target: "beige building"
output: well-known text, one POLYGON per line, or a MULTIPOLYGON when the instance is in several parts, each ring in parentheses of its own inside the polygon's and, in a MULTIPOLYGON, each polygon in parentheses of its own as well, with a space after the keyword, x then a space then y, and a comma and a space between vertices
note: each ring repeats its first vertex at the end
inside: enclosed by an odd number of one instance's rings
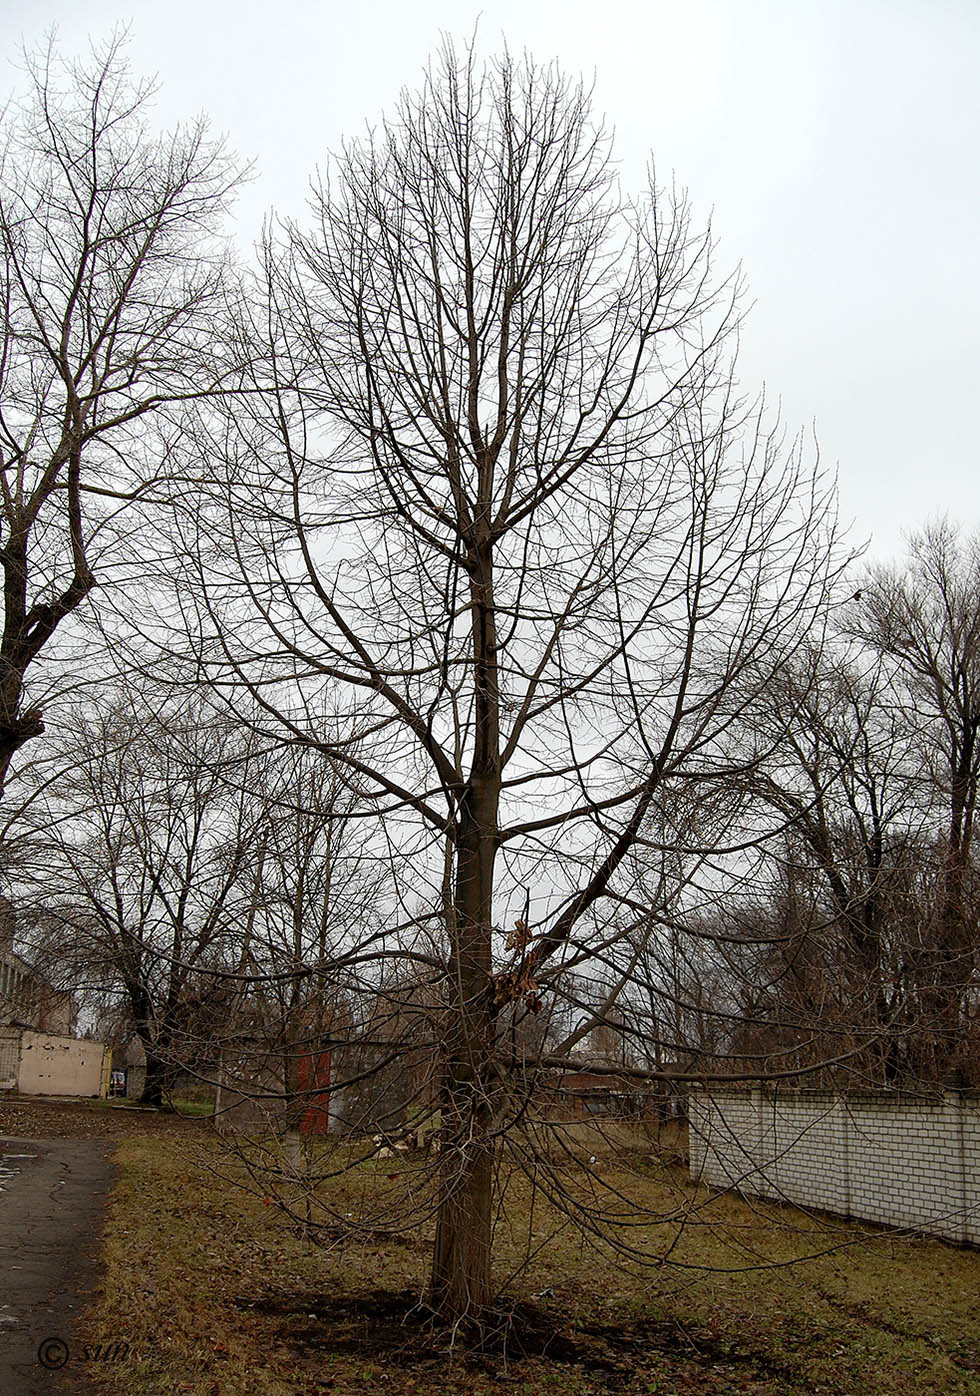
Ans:
POLYGON ((0 1029, 12 1027, 68 1036, 74 1036, 77 1023, 77 1012, 70 994, 55 989, 27 962, 13 950, 16 921, 14 910, 6 899, 0 897, 0 1029))
POLYGON ((28 962, 14 952, 15 913, 9 902, 0 897, 0 1090, 13 1090, 25 1095, 100 1096, 106 1094, 111 1052, 103 1044, 75 1037, 77 1015, 71 995, 53 988, 28 962))

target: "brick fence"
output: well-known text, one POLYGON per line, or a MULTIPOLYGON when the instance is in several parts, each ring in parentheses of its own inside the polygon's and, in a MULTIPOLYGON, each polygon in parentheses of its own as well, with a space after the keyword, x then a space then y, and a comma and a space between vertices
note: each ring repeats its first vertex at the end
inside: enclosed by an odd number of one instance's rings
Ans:
POLYGON ((935 1235, 960 1244, 980 1245, 980 1092, 951 1092, 935 1096, 915 1096, 883 1091, 837 1094, 827 1091, 719 1090, 691 1095, 689 1101, 691 1177, 698 1181, 858 1219, 935 1235))

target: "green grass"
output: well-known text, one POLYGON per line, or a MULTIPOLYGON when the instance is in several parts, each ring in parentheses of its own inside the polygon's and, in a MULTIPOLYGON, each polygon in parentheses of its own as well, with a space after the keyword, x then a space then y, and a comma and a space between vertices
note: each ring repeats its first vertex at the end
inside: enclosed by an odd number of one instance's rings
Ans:
POLYGON ((213 1100, 204 1100, 181 1096, 175 1096, 170 1099, 169 1103, 176 1113, 183 1116, 206 1117, 214 1114, 214 1105, 213 1100))
MULTIPOLYGON (((510 1340, 477 1354, 446 1350, 444 1335, 432 1334, 412 1311, 426 1273, 431 1229, 314 1246, 260 1192, 243 1192, 223 1177, 239 1168, 208 1134, 201 1144, 151 1138, 125 1141, 116 1155, 122 1171, 107 1216, 105 1291, 86 1317, 88 1341, 127 1340, 138 1355, 94 1372, 104 1393, 205 1396, 364 1396, 368 1391, 483 1396, 512 1390, 528 1396, 598 1396, 604 1392, 776 1396, 917 1396, 922 1393, 980 1396, 980 1254, 761 1205, 696 1192, 676 1165, 661 1166, 644 1148, 600 1158, 599 1188, 637 1193, 650 1214, 681 1213, 683 1220, 641 1226, 633 1237, 653 1260, 669 1251, 674 1264, 638 1270, 587 1247, 523 1175, 509 1174, 494 1250, 500 1277, 519 1271, 508 1292, 517 1317, 510 1340), (536 1254, 521 1271, 528 1240, 536 1254)), ((331 1208, 342 1215, 374 1206, 382 1192, 422 1186, 423 1162, 411 1156, 372 1163, 327 1185, 331 1208)), ((568 1190, 588 1186, 568 1162, 568 1190)), ((591 1146, 585 1134, 575 1140, 576 1150, 591 1146)))

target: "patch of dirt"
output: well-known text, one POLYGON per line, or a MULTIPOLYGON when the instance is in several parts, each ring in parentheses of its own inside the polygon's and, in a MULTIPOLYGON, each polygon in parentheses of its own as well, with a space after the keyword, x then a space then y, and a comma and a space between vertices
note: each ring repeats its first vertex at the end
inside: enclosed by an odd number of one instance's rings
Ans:
POLYGON ((674 1370, 722 1369, 742 1377, 738 1389, 752 1389, 742 1382, 768 1382, 783 1375, 766 1354, 704 1332, 690 1333, 673 1320, 644 1319, 622 1325, 563 1324, 546 1308, 527 1302, 497 1313, 483 1333, 447 1331, 413 1291, 374 1291, 334 1298, 319 1291, 285 1293, 260 1297, 238 1296, 234 1306, 275 1320, 275 1344, 289 1349, 294 1357, 318 1363, 329 1354, 352 1356, 415 1372, 443 1373, 448 1347, 461 1367, 504 1381, 516 1379, 511 1367, 533 1359, 576 1367, 602 1391, 633 1391, 638 1369, 646 1369, 659 1358, 669 1360, 674 1370))
POLYGON ((79 1139, 117 1138, 178 1132, 209 1127, 207 1117, 181 1117, 169 1112, 86 1100, 52 1100, 36 1097, 24 1097, 0 1094, 0 1137, 79 1139))

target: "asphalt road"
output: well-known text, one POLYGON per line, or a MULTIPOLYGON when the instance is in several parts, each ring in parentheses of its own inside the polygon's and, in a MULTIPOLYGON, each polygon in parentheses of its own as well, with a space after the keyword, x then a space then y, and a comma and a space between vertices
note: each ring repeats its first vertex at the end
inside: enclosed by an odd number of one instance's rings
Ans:
POLYGON ((74 1338, 73 1325, 97 1282, 96 1245, 103 1201, 115 1177, 108 1159, 114 1145, 112 1139, 35 1139, 0 1136, 0 1396, 83 1396, 89 1389, 84 1355, 74 1338), (46 1367, 39 1359, 39 1348, 53 1365, 46 1367))

